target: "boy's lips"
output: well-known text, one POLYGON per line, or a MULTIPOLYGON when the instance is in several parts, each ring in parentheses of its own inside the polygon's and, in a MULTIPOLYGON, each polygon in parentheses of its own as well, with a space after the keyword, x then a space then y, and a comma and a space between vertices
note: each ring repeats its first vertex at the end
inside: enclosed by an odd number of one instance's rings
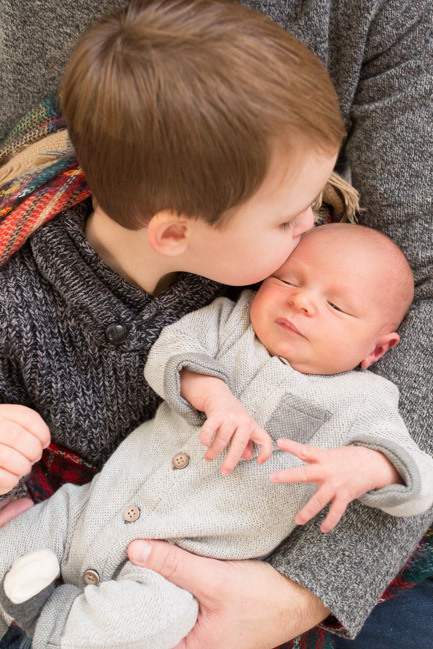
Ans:
POLYGON ((283 328, 288 331, 290 331, 303 337, 305 337, 295 326, 293 323, 288 320, 284 318, 277 318, 275 322, 283 328))

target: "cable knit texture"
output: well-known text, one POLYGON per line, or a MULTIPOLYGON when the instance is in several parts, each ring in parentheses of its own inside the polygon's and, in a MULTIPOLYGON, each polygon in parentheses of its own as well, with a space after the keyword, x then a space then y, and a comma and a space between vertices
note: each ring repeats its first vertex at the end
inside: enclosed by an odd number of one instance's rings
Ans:
POLYGON ((0 392, 2 402, 23 404, 38 410, 50 427, 53 441, 73 451, 100 468, 124 437, 141 422, 153 416, 160 401, 144 379, 143 370, 148 352, 163 327, 190 311, 204 305, 223 292, 222 286, 197 276, 182 273, 169 289, 156 298, 128 283, 106 266, 84 238, 83 223, 90 204, 82 204, 42 227, 0 273, 0 392))

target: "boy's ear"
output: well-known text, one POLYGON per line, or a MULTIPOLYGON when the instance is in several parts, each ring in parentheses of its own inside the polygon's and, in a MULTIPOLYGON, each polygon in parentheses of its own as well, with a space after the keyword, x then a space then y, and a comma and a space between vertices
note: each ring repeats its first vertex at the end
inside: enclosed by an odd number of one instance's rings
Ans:
POLYGON ((153 216, 147 225, 147 233, 149 244, 154 250, 160 254, 171 256, 175 256, 183 253, 187 246, 191 223, 191 219, 167 210, 163 210, 153 216))
POLYGON ((374 350, 362 361, 360 365, 362 369, 366 369, 376 362, 390 349, 399 343, 400 337, 397 332, 390 332, 379 337, 379 338, 376 342, 374 350))

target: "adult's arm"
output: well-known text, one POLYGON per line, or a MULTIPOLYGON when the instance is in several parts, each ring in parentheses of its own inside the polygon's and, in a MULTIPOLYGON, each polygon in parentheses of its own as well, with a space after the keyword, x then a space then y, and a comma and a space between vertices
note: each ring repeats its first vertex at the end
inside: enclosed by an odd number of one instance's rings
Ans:
MULTIPOLYGON (((423 450, 431 454, 433 439, 431 431, 433 355, 430 331, 433 312, 432 267, 433 245, 432 182, 432 124, 431 28, 433 21, 433 5, 425 2, 372 2, 372 22, 366 45, 363 65, 350 116, 352 124, 346 148, 354 185, 360 192, 365 211, 359 221, 388 233, 405 251, 414 270, 416 282, 416 298, 414 306, 401 329, 402 342, 374 368, 397 384, 401 392, 400 410, 411 434, 423 450)), ((264 596, 252 614, 249 628, 252 638, 244 646, 271 647, 259 632, 285 628, 284 624, 295 626, 307 613, 309 605, 299 592, 297 597, 290 597, 290 588, 296 582, 313 593, 328 606, 344 626, 348 636, 355 636, 385 588, 401 567, 433 519, 433 511, 408 519, 397 519, 354 502, 337 528, 330 534, 320 533, 320 516, 296 531, 269 559, 270 564, 292 580, 286 583, 285 616, 278 607, 266 611, 266 619, 262 617, 264 596)), ((155 560, 151 567, 162 569, 169 564, 169 571, 195 592, 207 615, 209 608, 207 594, 198 592, 204 574, 210 576, 209 591, 214 598, 210 608, 215 614, 207 616, 186 647, 194 647, 205 622, 210 635, 215 633, 218 614, 231 604, 230 591, 222 586, 218 596, 215 580, 218 574, 206 560, 192 557, 187 558, 159 545, 160 560, 155 560), (193 565, 202 565, 202 570, 195 581, 193 565)), ((252 595, 256 588, 261 596, 274 577, 273 573, 259 575, 251 565, 239 580, 252 595)), ((226 619, 225 629, 236 629, 236 618, 230 626, 226 619)), ((280 642, 293 636, 287 627, 285 638, 280 635, 280 642)), ((233 586, 228 573, 223 579, 233 586)), ((214 647, 228 646, 223 640, 214 647)), ((313 616, 309 620, 311 627, 315 624, 313 616)))
MULTIPOLYGON (((433 398, 431 388, 433 377, 433 354, 431 332, 433 313, 433 291, 432 126, 432 65, 431 26, 433 22, 433 7, 430 2, 377 2, 377 13, 371 25, 360 79, 351 112, 352 127, 346 149, 355 187, 360 191, 362 205, 367 209, 359 215, 361 223, 381 230, 391 236, 407 255, 415 274, 416 292, 414 306, 401 328, 402 342, 372 369, 396 383, 401 392, 400 411, 411 434, 423 451, 433 454, 432 424, 433 398)), ((269 560, 275 568, 311 590, 325 602, 344 626, 350 636, 356 635, 373 606, 433 520, 432 510, 420 517, 396 520, 380 512, 369 510, 354 502, 333 534, 319 534, 320 519, 314 520, 305 528, 296 530, 269 560)))

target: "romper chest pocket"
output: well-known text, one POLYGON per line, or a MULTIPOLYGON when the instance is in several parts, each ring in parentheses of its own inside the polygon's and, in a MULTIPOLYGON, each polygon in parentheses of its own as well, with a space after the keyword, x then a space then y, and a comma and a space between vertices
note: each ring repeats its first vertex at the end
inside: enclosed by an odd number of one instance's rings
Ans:
POLYGON ((308 443, 321 426, 332 417, 332 413, 311 401, 294 394, 286 393, 278 402, 273 409, 268 418, 264 427, 273 439, 274 443, 278 438, 285 437, 301 443, 308 443))

